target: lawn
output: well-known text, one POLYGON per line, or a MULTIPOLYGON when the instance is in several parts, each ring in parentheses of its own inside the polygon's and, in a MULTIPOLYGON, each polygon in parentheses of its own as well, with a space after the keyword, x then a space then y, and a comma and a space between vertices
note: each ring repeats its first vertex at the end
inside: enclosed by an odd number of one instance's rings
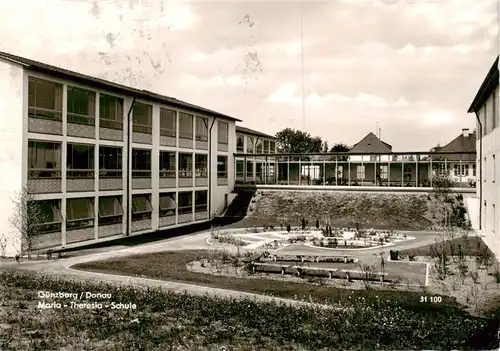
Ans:
MULTIPOLYGON (((330 304, 347 303, 356 298, 364 298, 372 301, 376 300, 372 291, 347 289, 293 282, 287 282, 270 279, 247 279, 221 275, 205 274, 188 270, 187 264, 207 256, 207 252, 201 251, 179 251, 177 252, 163 252, 131 256, 120 258, 85 263, 76 265, 71 268, 114 274, 149 277, 149 278, 187 283, 267 295, 285 298, 304 300, 330 304)), ((381 299, 402 302, 409 308, 417 310, 424 308, 441 308, 434 306, 423 306, 420 302, 421 293, 413 292, 388 291, 377 291, 376 295, 381 299)), ((443 302, 440 306, 460 307, 458 303, 452 298, 443 296, 443 302)))
POLYGON ((496 333, 498 326, 495 321, 470 316, 449 306, 441 309, 412 311, 392 300, 382 300, 378 306, 357 299, 357 310, 330 311, 309 307, 292 307, 274 303, 263 303, 252 300, 229 300, 210 297, 170 293, 154 288, 127 287, 101 283, 78 282, 19 272, 0 272, 0 289, 2 308, 0 312, 0 349, 21 350, 220 350, 222 346, 229 350, 329 350, 334 345, 335 349, 365 350, 386 349, 482 349, 498 347, 496 333), (135 303, 138 309, 130 311, 119 310, 37 309, 37 294, 39 290, 55 292, 76 292, 87 291, 111 294, 113 301, 135 303))
MULTIPOLYGON (((462 236, 462 237, 450 239, 446 241, 447 243, 445 249, 448 254, 456 253, 460 246, 466 254, 466 256, 477 256, 483 254, 486 250, 492 255, 491 251, 484 243, 480 237, 474 236, 462 236)), ((400 251, 400 255, 407 255, 411 254, 417 256, 431 256, 431 247, 435 246, 435 244, 431 244, 414 249, 400 251)))
POLYGON ((329 217, 332 227, 355 227, 357 222, 362 228, 369 228, 401 230, 426 230, 437 225, 436 212, 437 203, 424 194, 381 194, 326 192, 278 192, 267 191, 258 193, 250 204, 247 216, 239 225, 244 226, 254 226, 271 225, 278 226, 284 222, 299 226, 302 218, 306 219, 310 226, 315 224, 317 218, 324 227, 325 218, 329 217))

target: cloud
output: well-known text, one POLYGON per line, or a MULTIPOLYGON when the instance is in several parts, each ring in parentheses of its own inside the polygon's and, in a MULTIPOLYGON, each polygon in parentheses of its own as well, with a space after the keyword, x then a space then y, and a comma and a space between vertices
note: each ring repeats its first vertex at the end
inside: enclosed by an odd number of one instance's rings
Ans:
POLYGON ((215 3, 206 1, 186 2, 166 0, 44 1, 0 1, 0 49, 66 68, 175 97, 244 119, 246 126, 272 134, 285 127, 306 128, 311 134, 320 136, 332 143, 340 141, 353 145, 379 124, 384 140, 400 150, 427 150, 439 140, 443 143, 454 138, 463 127, 473 127, 476 121, 465 112, 498 52, 498 5, 491 0, 431 2, 387 1, 359 2, 346 1, 326 2, 299 1, 251 2, 229 1, 215 3), (305 102, 305 117, 302 108, 303 94, 305 102))

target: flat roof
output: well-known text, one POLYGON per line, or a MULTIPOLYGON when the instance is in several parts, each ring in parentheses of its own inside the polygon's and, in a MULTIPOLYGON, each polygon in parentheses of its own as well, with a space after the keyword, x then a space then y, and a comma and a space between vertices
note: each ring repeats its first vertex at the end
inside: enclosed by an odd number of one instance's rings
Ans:
POLYGON ((477 93, 467 112, 470 113, 477 112, 486 101, 493 91, 499 84, 499 70, 498 66, 499 62, 499 55, 497 57, 486 76, 477 93))
POLYGON ((53 76, 78 82, 84 84, 92 85, 110 91, 126 95, 131 95, 154 102, 163 104, 167 104, 174 107, 183 108, 190 110, 196 113, 200 113, 231 120, 241 122, 241 120, 218 112, 182 101, 175 98, 151 92, 147 90, 141 90, 95 77, 83 74, 47 64, 37 61, 0 51, 0 58, 19 64, 32 71, 48 74, 53 76))
POLYGON ((273 136, 248 128, 236 125, 236 132, 238 133, 242 133, 256 136, 268 138, 275 140, 276 138, 277 137, 273 136))

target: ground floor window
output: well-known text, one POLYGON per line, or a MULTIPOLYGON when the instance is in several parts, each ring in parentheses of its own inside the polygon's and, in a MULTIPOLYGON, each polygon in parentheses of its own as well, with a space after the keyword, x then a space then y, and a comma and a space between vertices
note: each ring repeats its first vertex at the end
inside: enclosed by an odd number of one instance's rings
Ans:
POLYGON ((365 166, 363 165, 358 165, 357 168, 357 179, 360 180, 364 180, 365 178, 365 166))
POLYGON ((66 204, 67 230, 78 229, 92 227, 94 224, 95 215, 94 212, 94 202, 92 198, 78 198, 74 199, 68 199, 66 204))
POLYGON ((179 215, 184 214, 188 214, 192 213, 192 204, 193 196, 191 191, 187 192, 179 192, 178 195, 178 211, 179 215))
POLYGON ((455 177, 468 176, 469 174, 469 165, 467 164, 455 164, 453 168, 454 175, 455 177))
POLYGON ((204 190, 200 190, 202 191, 196 191, 195 194, 195 212, 203 212, 207 211, 208 207, 207 208, 208 200, 208 191, 204 190))
POLYGON ((46 200, 44 201, 35 201, 28 203, 28 216, 35 221, 36 221, 35 225, 39 226, 38 232, 41 234, 52 233, 61 231, 62 216, 60 210, 60 200, 46 200), (31 216, 30 214, 35 214, 31 216))
POLYGON ((388 166, 386 165, 381 165, 379 169, 380 179, 385 180, 389 179, 388 178, 388 166))
POLYGON ((138 221, 142 220, 151 219, 152 210, 151 199, 151 195, 145 195, 142 194, 138 195, 132 195, 132 221, 138 221))
POLYGON ((159 204, 160 214, 159 212, 160 217, 173 216, 175 216, 175 212, 177 205, 175 201, 175 193, 161 193, 159 199, 159 204))
POLYGON ((105 197, 99 197, 99 225, 105 225, 122 223, 123 215, 123 211, 121 203, 121 196, 109 196, 105 197))

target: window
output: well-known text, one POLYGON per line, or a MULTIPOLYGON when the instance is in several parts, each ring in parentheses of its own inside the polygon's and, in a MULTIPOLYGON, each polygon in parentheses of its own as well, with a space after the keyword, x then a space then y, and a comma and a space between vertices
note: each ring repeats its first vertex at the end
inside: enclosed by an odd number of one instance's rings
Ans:
POLYGON ((96 95, 94 92, 70 86, 68 86, 67 91, 67 114, 68 122, 73 123, 92 125, 95 125, 95 105, 96 95))
POLYGON ((495 233, 496 221, 496 209, 495 204, 492 204, 492 232, 495 233))
POLYGON ((343 167, 342 165, 338 165, 337 172, 337 177, 339 178, 343 178, 343 176, 344 172, 343 167))
POLYGON ((492 157, 493 161, 492 159, 493 170, 492 181, 494 184, 496 180, 496 163, 495 156, 493 153, 492 157))
POLYGON ((167 178, 175 178, 176 176, 176 153, 174 152, 168 152, 160 151, 160 177, 167 178))
POLYGON ((459 177, 468 176, 469 170, 469 165, 467 164, 454 164, 453 171, 455 177, 459 177))
POLYGON ((177 115, 176 111, 171 110, 162 108, 160 108, 160 135, 165 136, 167 136, 175 138, 176 136, 177 119, 177 115))
POLYGON ((476 177, 476 163, 473 163, 472 166, 472 174, 473 172, 472 176, 475 177, 476 177))
POLYGON ((87 145, 73 144, 67 143, 67 174, 68 178, 94 178, 94 146, 87 145))
POLYGON ((237 160, 236 163, 236 175, 237 179, 238 177, 243 178, 244 176, 244 161, 242 160, 237 160))
POLYGON ((116 97, 104 94, 100 94, 99 99, 99 113, 100 127, 121 130, 123 129, 123 119, 124 115, 123 106, 123 99, 116 97))
POLYGON ((200 116, 196 117, 196 140, 203 141, 208 141, 208 120, 207 118, 199 117, 200 116))
POLYGON ((205 189, 201 191, 195 191, 195 212, 203 212, 207 211, 208 207, 207 205, 208 201, 208 193, 205 189))
POLYGON ((380 179, 387 180, 388 178, 388 165, 381 165, 379 168, 380 175, 380 179))
POLYGON ((403 179, 406 180, 411 180, 412 178, 412 165, 406 164, 404 164, 403 167, 403 179))
POLYGON ((275 141, 270 141, 270 152, 268 153, 274 154, 275 152, 275 141))
POLYGON ((179 192, 178 195, 179 196, 178 201, 178 213, 179 215, 184 214, 188 214, 192 213, 192 192, 179 192))
POLYGON ((365 166, 363 165, 358 165, 357 168, 357 179, 360 180, 364 180, 365 178, 365 166))
POLYGON ((147 104, 136 102, 133 107, 133 131, 136 132, 151 134, 152 132, 152 106, 147 104))
POLYGON ((240 134, 237 134, 237 152, 245 153, 244 152, 244 136, 240 134))
POLYGON ((196 154, 195 157, 195 176, 201 178, 205 178, 208 176, 207 173, 208 155, 202 154, 196 154))
POLYGON ((447 165, 444 163, 442 163, 437 165, 437 172, 439 176, 446 176, 447 174, 447 165))
POLYGON ((193 116, 189 114, 183 113, 181 112, 179 115, 179 138, 188 139, 192 139, 193 137, 193 116))
POLYGON ((227 168, 228 157, 226 156, 217 156, 217 177, 220 178, 227 178, 228 176, 228 166, 227 168))
POLYGON ((136 221, 145 220, 151 219, 152 208, 150 195, 145 195, 141 194, 139 195, 132 195, 132 221, 136 221))
POLYGON ((256 154, 262 154, 263 152, 263 144, 262 139, 258 138, 257 138, 256 142, 255 151, 256 154))
POLYGON ((253 161, 247 161, 246 166, 247 179, 248 178, 253 178, 253 161))
POLYGON ((28 112, 29 117, 48 119, 60 121, 62 120, 62 84, 52 82, 31 77, 29 77, 28 112))
POLYGON ((228 133, 229 125, 227 122, 219 121, 218 122, 218 143, 224 144, 228 144, 228 133))
POLYGON ((185 178, 189 178, 192 177, 192 162, 193 158, 192 154, 183 153, 179 153, 179 177, 185 178))
POLYGON ((160 193, 159 200, 159 216, 162 217, 171 216, 175 216, 175 212, 177 205, 175 201, 175 193, 160 193))
POLYGON ((488 158, 484 157, 484 172, 483 177, 485 183, 486 181, 488 168, 487 170, 487 159, 488 158))
POLYGON ((132 178, 151 178, 151 150, 133 149, 132 152, 132 178))
POLYGON ((66 205, 67 229, 75 229, 92 227, 94 224, 94 204, 92 198, 77 198, 75 199, 68 199, 66 205))
POLYGON ((254 153, 254 138, 250 136, 247 136, 247 153, 249 154, 254 153))
POLYGON ((99 146, 99 178, 122 178, 122 149, 119 147, 111 147, 99 146))
MULTIPOLYGON (((29 215, 30 213, 37 214, 37 223, 32 224, 39 226, 39 233, 42 234, 60 232, 61 228, 62 218, 60 210, 60 200, 46 200, 44 201, 40 201, 28 202, 27 207, 28 220, 34 217, 29 215)), ((31 225, 27 224, 28 228, 31 225)))
POLYGON ((60 178, 61 176, 60 172, 61 168, 60 164, 61 154, 60 149, 61 145, 59 143, 36 141, 30 140, 28 143, 28 161, 29 173, 28 175, 29 179, 40 178, 60 178))
POLYGON ((492 129, 495 129, 497 126, 496 121, 497 123, 497 117, 496 119, 497 114, 496 97, 497 93, 498 92, 494 91, 491 98, 492 100, 492 112, 491 110, 492 116, 492 129))
POLYGON ((263 153, 268 154, 269 152, 269 140, 264 140, 264 144, 263 153))
POLYGON ((113 224, 122 223, 123 215, 123 211, 121 203, 121 196, 109 196, 105 197, 99 197, 99 225, 108 225, 113 224))

